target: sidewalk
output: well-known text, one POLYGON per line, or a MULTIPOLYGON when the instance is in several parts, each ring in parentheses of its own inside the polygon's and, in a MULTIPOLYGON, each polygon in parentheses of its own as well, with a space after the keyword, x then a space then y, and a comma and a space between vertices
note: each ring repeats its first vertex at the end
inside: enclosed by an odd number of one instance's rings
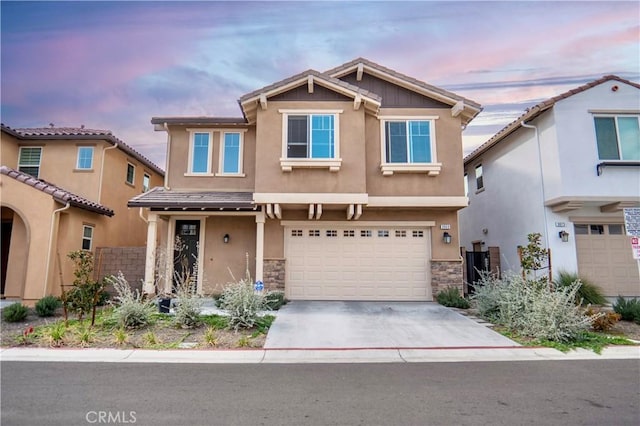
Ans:
POLYGON ((84 349, 3 348, 0 351, 0 361, 65 362, 155 363, 200 363, 205 364, 228 363, 247 363, 251 364, 270 363, 363 363, 462 362, 521 361, 569 360, 640 359, 640 346, 612 346, 604 349, 601 355, 585 349, 574 350, 566 353, 550 348, 508 347, 482 348, 427 348, 405 349, 265 349, 243 350, 166 350, 158 351, 150 350, 84 349))

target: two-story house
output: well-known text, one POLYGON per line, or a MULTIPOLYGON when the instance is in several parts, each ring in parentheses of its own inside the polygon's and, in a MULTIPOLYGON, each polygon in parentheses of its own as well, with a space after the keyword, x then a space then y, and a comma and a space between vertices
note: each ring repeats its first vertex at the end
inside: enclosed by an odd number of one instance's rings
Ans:
POLYGON ((264 281, 265 288, 283 288, 288 299, 345 300, 431 300, 438 290, 448 286, 462 287, 462 269, 458 246, 458 210, 467 205, 462 177, 462 129, 481 111, 479 104, 359 57, 327 72, 306 71, 242 96, 239 101, 243 116, 236 118, 204 117, 156 117, 151 120, 156 129, 167 132, 167 169, 164 186, 133 198, 128 206, 149 208, 146 290, 153 293, 157 224, 166 222, 168 231, 161 238, 168 252, 174 251, 175 237, 188 246, 192 267, 197 266, 198 291, 205 294, 219 293, 225 284, 243 277, 247 253, 253 280, 264 281))
POLYGON ((82 128, 13 128, 1 125, 1 155, 0 180, 2 219, 2 291, 3 297, 23 299, 28 304, 48 294, 60 294, 60 283, 69 284, 73 279, 73 266, 66 256, 71 251, 82 249, 95 251, 96 247, 115 247, 144 246, 146 241, 146 227, 138 209, 128 209, 127 202, 130 198, 163 183, 164 172, 151 162, 108 131, 82 128))
POLYGON ((500 247, 502 270, 518 271, 520 267, 517 246, 527 244, 527 233, 542 233, 542 244, 551 249, 551 267, 554 274, 562 270, 580 275, 601 287, 606 296, 640 296, 639 262, 633 258, 630 238, 625 229, 623 209, 640 206, 640 85, 615 76, 606 76, 535 105, 463 159, 468 182, 470 205, 460 212, 461 241, 466 250, 485 251, 488 246, 500 247))

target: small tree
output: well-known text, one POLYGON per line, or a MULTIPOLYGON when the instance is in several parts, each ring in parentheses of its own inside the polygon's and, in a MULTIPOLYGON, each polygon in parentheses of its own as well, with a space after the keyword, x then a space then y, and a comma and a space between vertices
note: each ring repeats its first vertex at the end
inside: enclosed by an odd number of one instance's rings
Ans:
POLYGON ((75 263, 73 288, 65 294, 64 301, 70 311, 75 313, 80 321, 82 317, 92 311, 91 327, 95 322, 96 308, 99 302, 101 292, 104 290, 104 283, 93 279, 94 260, 92 252, 84 250, 79 250, 68 253, 68 257, 75 263))
POLYGON ((522 271, 522 277, 525 279, 532 276, 532 281, 543 283, 551 282, 550 252, 549 249, 543 248, 542 246, 540 233, 531 233, 527 235, 528 244, 525 246, 519 246, 518 249, 522 271), (545 277, 538 279, 536 272, 543 269, 548 269, 549 278, 545 277))

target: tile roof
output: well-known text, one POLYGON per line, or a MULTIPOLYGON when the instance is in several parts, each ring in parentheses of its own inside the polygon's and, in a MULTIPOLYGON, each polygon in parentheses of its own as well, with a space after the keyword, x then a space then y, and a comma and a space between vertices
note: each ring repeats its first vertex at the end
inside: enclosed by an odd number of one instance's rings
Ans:
POLYGON ((204 191, 172 190, 168 190, 163 187, 156 187, 149 191, 132 198, 128 203, 128 207, 144 207, 160 209, 181 209, 185 210, 192 209, 233 209, 244 210, 249 209, 254 210, 256 206, 253 201, 253 192, 226 192, 204 191))
POLYGON ((0 166, 0 174, 5 175, 17 181, 27 185, 52 196, 53 199, 64 204, 68 203, 72 206, 111 217, 114 215, 114 211, 108 207, 92 201, 63 189, 55 185, 34 177, 30 175, 10 168, 6 166, 0 166))
POLYGON ((601 84, 610 81, 618 81, 632 86, 636 88, 640 89, 640 85, 630 81, 614 75, 607 75, 599 79, 595 80, 543 101, 529 108, 521 115, 516 119, 500 130, 492 137, 487 141, 474 150, 464 158, 465 165, 469 162, 474 160, 489 149, 520 128, 522 122, 529 121, 537 117, 545 111, 553 107, 557 102, 601 84))
POLYGON ((107 141, 113 145, 117 145, 119 149, 136 159, 149 168, 161 176, 164 176, 164 171, 150 160, 122 141, 113 135, 111 131, 107 130, 88 129, 83 127, 78 128, 68 127, 53 127, 31 128, 14 128, 1 124, 0 126, 2 130, 20 139, 39 140, 39 139, 54 140, 94 140, 99 139, 107 141))
POLYGON ((231 125, 235 126, 240 125, 247 125, 248 123, 246 119, 242 117, 212 117, 202 116, 200 117, 152 117, 151 124, 157 125, 157 124, 161 125, 165 123, 169 125, 192 125, 199 124, 222 125, 231 125))

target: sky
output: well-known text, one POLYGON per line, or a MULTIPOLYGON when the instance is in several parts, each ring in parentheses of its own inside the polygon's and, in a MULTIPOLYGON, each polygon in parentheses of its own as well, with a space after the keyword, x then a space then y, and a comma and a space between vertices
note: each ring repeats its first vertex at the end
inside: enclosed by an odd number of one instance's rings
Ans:
POLYGON ((164 169, 167 134, 154 131, 149 119, 155 116, 242 116, 237 100, 245 94, 308 69, 324 71, 361 56, 379 64, 480 103, 484 109, 462 133, 466 154, 536 103, 611 73, 640 84, 640 1, 499 1, 321 2, 261 1, 257 2, 119 1, 16 2, 1 0, 0 4, 0 116, 2 123, 12 128, 57 126, 107 129, 164 169))

